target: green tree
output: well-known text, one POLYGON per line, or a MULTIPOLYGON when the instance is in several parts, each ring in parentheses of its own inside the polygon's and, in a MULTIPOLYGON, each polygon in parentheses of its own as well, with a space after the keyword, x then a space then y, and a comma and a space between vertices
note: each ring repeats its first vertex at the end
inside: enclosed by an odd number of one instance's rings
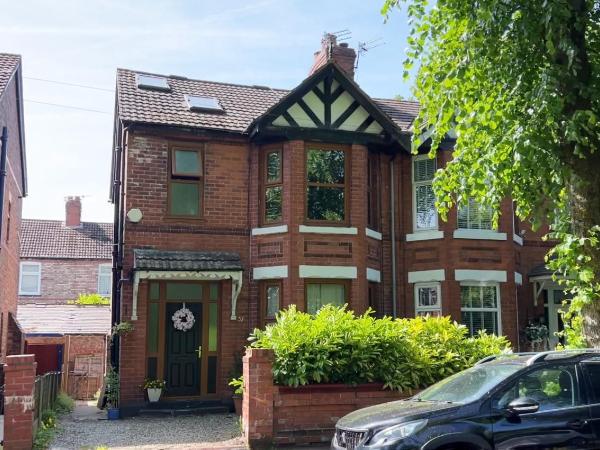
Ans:
MULTIPOLYGON (((405 76, 418 63, 414 93, 422 107, 415 124, 415 130, 431 130, 432 156, 442 138, 450 132, 457 136, 452 162, 437 174, 434 186, 440 211, 444 217, 452 205, 466 202, 468 196, 497 210, 501 200, 510 195, 516 202, 518 215, 538 226, 545 223, 551 226, 551 238, 559 242, 552 252, 558 258, 550 264, 562 275, 573 296, 571 314, 580 313, 583 334, 588 345, 600 346, 600 244, 600 127, 598 123, 600 104, 600 2, 596 0, 439 0, 432 6, 425 0, 385 0, 382 12, 387 16, 395 7, 406 8, 410 24, 409 47, 405 64, 405 76)), ((416 134, 413 144, 416 149, 424 138, 416 134)))

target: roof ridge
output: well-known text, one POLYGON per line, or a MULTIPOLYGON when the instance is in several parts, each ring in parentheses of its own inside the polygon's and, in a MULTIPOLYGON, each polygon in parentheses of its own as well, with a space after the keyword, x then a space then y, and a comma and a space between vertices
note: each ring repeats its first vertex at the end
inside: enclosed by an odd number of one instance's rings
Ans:
MULTIPOLYGON (((23 218, 22 221, 28 221, 45 222, 49 222, 64 223, 64 220, 54 219, 45 219, 27 218, 23 218)), ((94 224, 99 224, 114 225, 114 223, 112 222, 106 222, 86 221, 81 221, 82 225, 83 223, 94 224)), ((72 227, 68 227, 66 228, 70 228, 72 227)))
POLYGON ((160 74, 151 72, 137 70, 133 69, 121 68, 117 68, 117 72, 122 71, 132 72, 136 74, 148 75, 161 77, 179 81, 187 81, 208 83, 222 85, 231 86, 242 87, 265 90, 270 90, 277 91, 288 92, 292 89, 276 88, 272 87, 263 85, 255 85, 236 83, 216 81, 193 78, 171 74, 171 75, 160 74))

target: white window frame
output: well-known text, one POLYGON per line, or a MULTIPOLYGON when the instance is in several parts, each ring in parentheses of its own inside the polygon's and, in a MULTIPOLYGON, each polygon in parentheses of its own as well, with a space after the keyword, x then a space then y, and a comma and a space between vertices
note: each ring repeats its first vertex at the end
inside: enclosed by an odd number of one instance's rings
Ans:
POLYGON ((106 296, 111 296, 112 294, 112 264, 100 264, 98 267, 97 288, 97 292, 99 295, 106 296), (108 275, 110 278, 109 282, 110 292, 106 293, 104 293, 100 292, 100 281, 102 276, 106 276, 106 274, 102 274, 102 268, 110 268, 108 275))
MULTIPOLYGON (((415 181, 415 163, 420 160, 430 160, 429 156, 426 154, 424 155, 416 155, 412 157, 411 164, 412 197, 413 226, 413 232, 416 233, 426 231, 436 231, 439 227, 439 220, 437 210, 435 212, 435 225, 431 227, 427 227, 419 228, 417 225, 417 187, 428 185, 432 187, 433 179, 425 181, 415 181)), ((434 173, 437 169, 437 159, 433 159, 435 166, 434 173)))
MULTIPOLYGON (((26 261, 20 263, 19 280, 19 295, 28 296, 37 296, 41 295, 41 263, 37 262, 26 261), (34 293, 33 291, 29 292, 22 289, 23 272, 23 266, 37 266, 37 289, 34 293)), ((34 275, 33 271, 28 273, 28 275, 34 275)))
POLYGON ((417 317, 422 313, 442 316, 442 307, 441 286, 441 282, 421 282, 419 283, 415 283, 414 287, 415 317, 417 317), (435 288, 437 292, 438 304, 437 306, 419 306, 419 297, 418 293, 420 288, 435 288), (432 314, 434 313, 440 313, 438 314, 432 314))
MULTIPOLYGON (((489 206, 490 216, 490 228, 472 228, 470 225, 472 221, 470 217, 471 211, 471 202, 473 202, 478 206, 480 206, 478 202, 474 198, 469 197, 466 205, 459 205, 457 208, 457 230, 473 230, 487 232, 498 232, 493 226, 493 222, 492 217, 494 212, 492 208, 489 206), (461 227, 459 222, 462 208, 467 210, 467 221, 468 223, 466 227, 461 227)), ((481 226, 481 220, 479 224, 481 226)))
MULTIPOLYGON (((496 334, 501 337, 502 333, 502 328, 501 305, 500 288, 500 284, 496 282, 485 282, 468 281, 459 283, 462 291, 462 287, 479 287, 481 288, 490 286, 494 286, 496 289, 496 308, 488 308, 480 307, 482 308, 464 307, 462 305, 462 292, 460 292, 460 305, 461 317, 463 312, 496 312, 497 316, 497 330, 496 334)), ((462 322, 462 316, 461 318, 461 324, 462 322)), ((482 291, 480 289, 480 294, 482 291)))

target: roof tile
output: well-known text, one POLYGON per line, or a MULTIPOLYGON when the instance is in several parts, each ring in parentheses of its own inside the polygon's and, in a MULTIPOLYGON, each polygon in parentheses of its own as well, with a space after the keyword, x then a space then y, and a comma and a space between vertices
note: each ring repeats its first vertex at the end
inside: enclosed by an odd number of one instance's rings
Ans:
POLYGON ((112 247, 113 225, 108 223, 82 222, 82 226, 78 228, 66 227, 63 221, 31 219, 23 219, 21 226, 21 258, 56 258, 79 259, 112 259, 112 247))
POLYGON ((20 55, 9 54, 5 53, 0 53, 0 95, 2 94, 13 74, 17 68, 21 63, 21 59, 20 55))

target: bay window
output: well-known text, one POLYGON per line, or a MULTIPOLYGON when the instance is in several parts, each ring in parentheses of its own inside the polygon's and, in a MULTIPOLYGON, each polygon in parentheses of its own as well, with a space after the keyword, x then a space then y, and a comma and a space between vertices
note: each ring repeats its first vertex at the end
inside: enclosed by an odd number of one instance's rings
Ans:
POLYGON ((282 222, 282 196, 283 192, 282 163, 282 153, 281 149, 268 149, 263 151, 262 156, 261 173, 263 190, 263 203, 262 220, 263 224, 274 224, 282 222))
POLYGON ((437 230, 438 226, 438 221, 437 212, 435 206, 435 196, 433 190, 432 184, 436 169, 436 159, 430 159, 427 155, 414 156, 412 163, 413 201, 413 213, 414 217, 413 221, 414 231, 437 230))
POLYGON ((348 181, 347 176, 347 150, 335 147, 320 145, 309 147, 306 152, 306 193, 307 197, 306 204, 306 217, 307 221, 339 224, 347 222, 348 181))
POLYGON ((349 282, 341 280, 313 280, 306 282, 305 289, 306 312, 310 314, 316 314, 321 307, 330 304, 337 306, 342 306, 348 302, 349 286, 349 282))
POLYGON ((440 282, 432 282, 430 283, 416 283, 414 288, 415 290, 415 316, 423 316, 427 315, 436 316, 441 316, 441 301, 440 282))
POLYGON ((485 330, 488 334, 501 334, 499 288, 499 284, 479 284, 465 284, 461 285, 461 323, 466 326, 471 336, 476 336, 479 330, 485 330))
POLYGON ((479 204, 476 200, 469 198, 466 205, 459 205, 458 210, 458 229, 492 230, 492 221, 493 211, 491 207, 479 204))

